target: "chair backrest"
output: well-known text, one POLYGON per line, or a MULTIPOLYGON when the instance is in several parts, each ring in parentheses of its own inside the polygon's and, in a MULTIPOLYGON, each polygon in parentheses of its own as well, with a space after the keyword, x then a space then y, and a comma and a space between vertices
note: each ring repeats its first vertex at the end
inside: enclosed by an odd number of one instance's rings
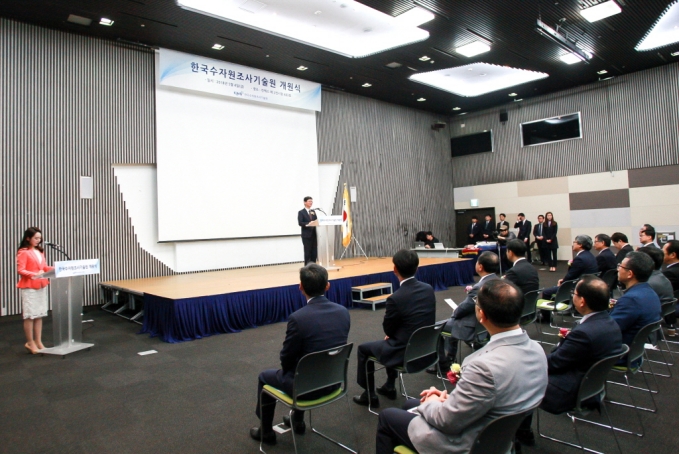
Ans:
POLYGON ((522 422, 535 408, 519 413, 501 416, 493 420, 481 430, 477 436, 471 449, 469 454, 505 454, 511 451, 512 445, 514 441, 516 432, 522 422))
POLYGON ((607 285, 609 289, 609 293, 613 291, 617 280, 618 273, 617 269, 610 269, 605 272, 601 278, 607 285))
POLYGON ((582 379, 579 388, 576 403, 576 407, 579 411, 583 402, 591 397, 599 395, 605 390, 607 376, 611 369, 619 359, 625 356, 629 351, 629 347, 622 343, 622 348, 620 352, 602 359, 591 366, 582 379))
POLYGON ((293 400, 297 401, 298 396, 331 386, 340 384, 346 393, 347 374, 349 361, 349 357, 353 347, 353 342, 345 345, 322 351, 311 353, 304 356, 299 362, 296 368, 293 389, 293 400))
POLYGON ((674 298, 674 299, 661 305, 661 316, 664 317, 675 313, 676 310, 677 298, 674 298))
POLYGON ((674 291, 673 295, 675 299, 679 299, 679 289, 675 291, 674 291))
POLYGON ((536 315, 537 313, 536 303, 541 291, 539 290, 536 290, 528 292, 524 295, 524 303, 522 313, 522 319, 529 316, 536 315))
POLYGON ((660 320, 652 323, 641 328, 635 336, 629 347, 629 352, 627 356, 627 365, 628 369, 631 369, 633 363, 643 356, 648 337, 654 332, 660 329, 660 320))
POLYGON ((575 279, 570 281, 566 281, 561 284, 558 289, 554 300, 555 304, 555 308, 558 303, 566 303, 571 304, 572 293, 575 286, 577 282, 575 279))
POLYGON ((409 340, 405 350, 403 363, 406 373, 417 373, 435 364, 438 360, 437 352, 440 334, 445 324, 436 324, 431 326, 422 327, 413 332, 409 340), (432 355, 432 361, 425 364, 424 358, 432 355))

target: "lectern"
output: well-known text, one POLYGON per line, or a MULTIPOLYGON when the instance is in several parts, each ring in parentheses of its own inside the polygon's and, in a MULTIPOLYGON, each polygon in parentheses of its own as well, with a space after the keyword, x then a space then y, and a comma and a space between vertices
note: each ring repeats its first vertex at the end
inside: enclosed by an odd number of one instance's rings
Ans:
POLYGON ((316 227, 318 256, 319 264, 328 270, 339 270, 340 268, 334 264, 334 249, 335 233, 337 226, 342 224, 342 215, 332 215, 330 216, 318 216, 318 226, 316 227))
POLYGON ((39 350, 40 353, 64 356, 77 351, 91 348, 94 344, 82 342, 82 309, 84 289, 84 275, 99 274, 99 259, 64 261, 54 263, 55 269, 43 276, 50 279, 50 297, 52 305, 53 342, 55 347, 39 350))

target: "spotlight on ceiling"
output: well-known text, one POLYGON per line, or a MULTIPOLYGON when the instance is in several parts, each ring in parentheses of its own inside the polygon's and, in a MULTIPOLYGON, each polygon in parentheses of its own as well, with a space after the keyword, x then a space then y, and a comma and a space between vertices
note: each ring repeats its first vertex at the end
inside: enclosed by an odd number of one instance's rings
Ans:
POLYGON ((568 52, 571 53, 584 62, 589 63, 589 61, 593 56, 591 53, 581 48, 569 37, 567 32, 562 33, 559 26, 557 26, 556 30, 550 27, 539 19, 538 18, 536 29, 537 32, 568 52))

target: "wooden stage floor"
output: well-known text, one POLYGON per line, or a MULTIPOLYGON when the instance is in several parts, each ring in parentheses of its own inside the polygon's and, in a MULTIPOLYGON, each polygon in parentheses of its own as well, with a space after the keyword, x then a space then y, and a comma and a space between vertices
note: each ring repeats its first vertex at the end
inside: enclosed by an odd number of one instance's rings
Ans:
MULTIPOLYGON (((172 299, 190 298, 286 286, 299 283, 299 271, 301 263, 278 265, 177 275, 172 276, 102 282, 103 285, 138 293, 146 293, 172 299)), ((387 272, 393 270, 392 258, 355 258, 336 261, 336 265, 342 269, 328 272, 331 285, 333 280, 364 275, 387 272)), ((463 261, 471 259, 420 258, 420 267, 445 263, 463 261)))

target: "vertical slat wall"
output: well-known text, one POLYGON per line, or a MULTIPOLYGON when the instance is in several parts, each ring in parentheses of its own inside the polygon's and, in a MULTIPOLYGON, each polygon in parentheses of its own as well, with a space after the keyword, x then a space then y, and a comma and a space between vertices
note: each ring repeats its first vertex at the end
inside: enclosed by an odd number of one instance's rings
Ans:
MULTIPOLYGON (((16 281, 15 253, 25 227, 40 226, 47 240, 61 244, 73 259, 97 258, 101 260, 102 275, 87 277, 85 304, 97 304, 96 283, 102 280, 133 278, 170 274, 171 270, 139 248, 112 170, 113 163, 154 163, 154 61, 152 52, 136 48, 126 48, 115 43, 49 30, 0 18, 0 142, 2 149, 0 176, 2 187, 1 207, 2 215, 1 239, 3 252, 0 264, 0 291, 2 315, 21 313, 16 281), (92 176, 94 185, 94 199, 80 200, 79 176, 92 176)), ((60 255, 47 249, 48 262, 60 259, 60 255)))
MULTIPOLYGON (((357 203, 352 205, 354 235, 369 256, 390 256, 400 248, 412 247, 415 233, 421 230, 432 230, 437 238, 449 244, 455 240, 453 191, 449 136, 447 128, 435 131, 430 126, 437 121, 446 119, 428 113, 349 94, 324 90, 323 95, 323 110, 317 115, 317 126, 320 162, 343 162, 335 213, 341 213, 341 198, 344 182, 357 187, 357 203)), ((342 251, 338 237, 335 251, 342 251)))
MULTIPOLYGON (((506 107, 510 119, 504 125, 499 122, 499 114, 502 108, 451 118, 451 135, 454 136, 493 129, 494 152, 456 158, 453 161, 453 180, 456 187, 574 175, 675 164, 679 162, 678 142, 679 108, 679 64, 673 63, 668 65, 512 104, 506 107), (577 112, 581 112, 583 139, 522 148, 521 144, 520 123, 577 112)), ((519 86, 515 91, 522 93, 519 86)))

